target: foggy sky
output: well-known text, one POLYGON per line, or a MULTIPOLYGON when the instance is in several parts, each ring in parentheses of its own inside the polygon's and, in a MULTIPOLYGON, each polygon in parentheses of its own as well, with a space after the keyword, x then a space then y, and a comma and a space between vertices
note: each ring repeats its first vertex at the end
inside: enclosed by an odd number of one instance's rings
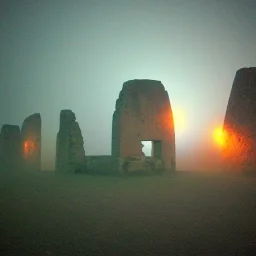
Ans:
POLYGON ((223 122, 229 95, 236 70, 245 67, 256 66, 256 0, 224 0, 220 1, 198 0, 185 1, 181 0, 146 0, 101 0, 97 1, 59 0, 0 0, 0 126, 4 124, 21 124, 28 115, 39 112, 42 118, 42 169, 54 169, 56 136, 59 126, 59 114, 62 109, 70 109, 75 113, 83 134, 86 155, 111 154, 111 123, 116 100, 124 82, 131 79, 153 79, 162 81, 168 93, 173 108, 182 109, 186 116, 186 130, 181 134, 177 131, 176 139, 177 157, 177 168, 204 169, 215 168, 219 152, 211 137, 213 129, 223 122))

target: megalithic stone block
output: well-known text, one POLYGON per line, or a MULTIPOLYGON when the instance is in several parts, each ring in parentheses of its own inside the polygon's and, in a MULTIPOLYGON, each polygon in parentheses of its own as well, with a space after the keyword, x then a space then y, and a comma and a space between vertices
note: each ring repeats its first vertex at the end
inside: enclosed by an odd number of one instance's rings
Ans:
POLYGON ((35 171, 40 171, 41 169, 41 117, 39 113, 35 113, 26 118, 23 123, 21 129, 21 138, 22 158, 23 168, 24 170, 35 171))
POLYGON ((56 148, 56 153, 55 168, 56 172, 63 172, 69 173, 82 172, 85 168, 85 159, 84 142, 81 131, 79 125, 76 121, 75 114, 70 110, 62 110, 60 114, 60 124, 59 131, 57 135, 56 148))
POLYGON ((256 67, 252 68, 243 68, 237 71, 233 83, 227 107, 223 127, 223 134, 225 141, 222 152, 222 167, 224 171, 237 172, 256 172, 256 67))
POLYGON ((17 171, 21 170, 21 150, 20 145, 21 141, 20 134, 20 129, 18 125, 11 125, 6 124, 1 127, 0 145, 0 158, 1 170, 4 171, 17 171))
POLYGON ((137 159, 138 168, 142 168, 147 169, 141 163, 144 157, 142 151, 142 141, 152 141, 153 147, 153 153, 152 157, 162 161, 164 170, 175 170, 175 136, 173 114, 168 94, 163 85, 160 81, 150 80, 146 80, 132 80, 125 82, 117 100, 112 123, 112 157, 119 159, 125 166, 130 164, 128 159, 137 159))

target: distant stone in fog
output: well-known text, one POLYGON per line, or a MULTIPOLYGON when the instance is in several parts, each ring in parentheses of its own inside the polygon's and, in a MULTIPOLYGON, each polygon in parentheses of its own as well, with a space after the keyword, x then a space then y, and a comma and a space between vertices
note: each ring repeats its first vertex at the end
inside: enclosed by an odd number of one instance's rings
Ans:
POLYGON ((36 114, 31 115, 25 119, 22 125, 21 132, 21 137, 22 157, 22 162, 23 168, 24 170, 39 171, 41 170, 41 117, 39 113, 34 113, 36 114))
POLYGON ((0 145, 0 158, 1 170, 4 171, 16 171, 21 169, 21 158, 20 137, 20 129, 18 125, 11 125, 6 124, 1 127, 0 145))
POLYGON ((76 121, 75 114, 70 110, 62 110, 60 114, 60 124, 59 131, 57 135, 56 148, 56 154, 55 171, 60 172, 73 173, 83 171, 85 168, 85 158, 84 143, 81 131, 79 125, 76 121))

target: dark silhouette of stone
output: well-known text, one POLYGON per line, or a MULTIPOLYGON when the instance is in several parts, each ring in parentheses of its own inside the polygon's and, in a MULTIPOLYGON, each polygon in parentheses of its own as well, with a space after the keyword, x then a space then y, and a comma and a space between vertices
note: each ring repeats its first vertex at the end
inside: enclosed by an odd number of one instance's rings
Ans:
POLYGON ((223 129, 223 134, 225 141, 222 153, 222 166, 224 171, 239 172, 256 172, 256 68, 242 68, 236 72, 229 99, 226 112, 223 129))
POLYGON ((57 135, 56 148, 56 156, 55 169, 57 172, 76 173, 83 172, 85 168, 85 158, 84 143, 81 131, 79 125, 76 121, 75 114, 70 110, 62 110, 60 114, 60 124, 59 131, 57 135))
POLYGON ((2 152, 3 148, 2 150, 2 145, 1 132, 0 133, 0 170, 2 170, 3 159, 1 158, 3 158, 2 154, 4 154, 2 152))
POLYGON ((155 169, 156 171, 165 170, 175 170, 175 137, 173 116, 168 94, 163 85, 160 81, 150 80, 130 80, 125 82, 117 100, 115 110, 113 115, 112 132, 112 156, 119 160, 119 171, 124 172, 129 172, 141 170, 150 170, 155 169), (150 159, 145 157, 142 151, 142 141, 152 141, 152 156, 150 159))
POLYGON ((21 136, 22 158, 22 162, 23 168, 24 170, 35 171, 40 171, 41 169, 41 117, 39 113, 36 113, 31 115, 25 119, 22 125, 21 132, 21 136))
POLYGON ((2 126, 0 140, 0 154, 1 170, 6 171, 17 171, 21 169, 21 158, 20 137, 20 129, 18 125, 7 125, 7 124, 2 126))

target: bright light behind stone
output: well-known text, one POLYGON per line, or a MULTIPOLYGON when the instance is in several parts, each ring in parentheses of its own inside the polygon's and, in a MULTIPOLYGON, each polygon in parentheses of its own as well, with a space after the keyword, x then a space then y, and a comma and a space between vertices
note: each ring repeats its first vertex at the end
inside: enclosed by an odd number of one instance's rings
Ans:
POLYGON ((185 111, 183 109, 179 108, 175 108, 171 111, 173 111, 174 123, 175 131, 175 135, 177 135, 178 136, 183 134, 186 130, 186 122, 185 111))
POLYGON ((213 133, 213 138, 218 147, 222 148, 224 146, 225 142, 225 135, 221 126, 220 126, 216 128, 213 133))

